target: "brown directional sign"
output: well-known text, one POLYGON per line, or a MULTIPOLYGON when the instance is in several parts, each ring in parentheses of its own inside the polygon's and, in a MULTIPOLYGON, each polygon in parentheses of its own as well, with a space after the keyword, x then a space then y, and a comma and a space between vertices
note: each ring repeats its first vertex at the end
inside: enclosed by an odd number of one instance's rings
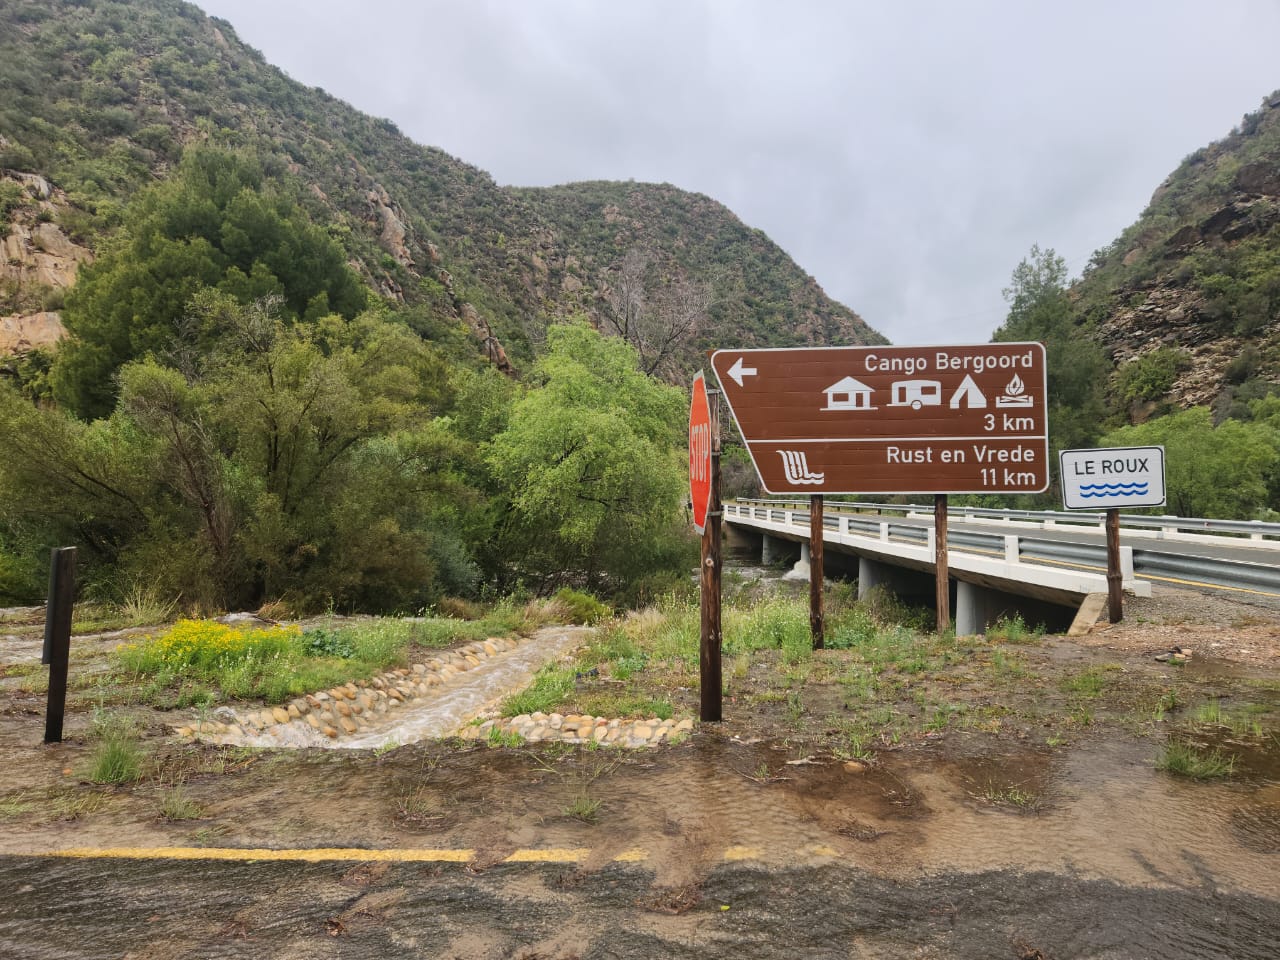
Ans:
POLYGON ((711 363, 765 489, 772 494, 901 493, 1039 493, 1048 487, 1048 461, 1045 350, 1040 343, 996 343, 977 346, 880 347, 715 350, 711 363))

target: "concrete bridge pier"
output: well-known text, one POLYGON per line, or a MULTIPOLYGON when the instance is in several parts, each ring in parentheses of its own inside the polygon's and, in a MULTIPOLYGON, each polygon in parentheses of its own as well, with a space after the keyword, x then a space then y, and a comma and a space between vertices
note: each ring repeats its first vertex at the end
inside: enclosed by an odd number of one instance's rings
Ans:
POLYGON ((807 545, 802 545, 788 539, 772 536, 765 532, 762 537, 761 563, 767 566, 797 557, 798 552, 797 548, 801 547, 807 563, 807 545))
POLYGON ((870 592, 878 587, 882 587, 901 597, 924 595, 931 581, 925 575, 918 572, 865 557, 859 557, 857 573, 858 591, 858 600, 865 599, 870 592))
POLYGON ((1006 595, 994 590, 964 581, 957 581, 955 615, 955 631, 957 636, 967 636, 984 633, 988 625, 1007 612, 1010 598, 1006 595))

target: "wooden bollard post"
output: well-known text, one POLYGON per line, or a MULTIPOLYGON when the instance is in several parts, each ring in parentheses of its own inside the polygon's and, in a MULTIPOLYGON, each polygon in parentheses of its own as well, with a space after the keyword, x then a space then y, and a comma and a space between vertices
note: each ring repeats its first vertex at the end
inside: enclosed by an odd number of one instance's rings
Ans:
POLYGON ((76 548, 72 547, 52 549, 49 591, 46 609, 43 661, 50 669, 44 743, 61 742, 62 737, 69 664, 69 651, 75 579, 76 548))

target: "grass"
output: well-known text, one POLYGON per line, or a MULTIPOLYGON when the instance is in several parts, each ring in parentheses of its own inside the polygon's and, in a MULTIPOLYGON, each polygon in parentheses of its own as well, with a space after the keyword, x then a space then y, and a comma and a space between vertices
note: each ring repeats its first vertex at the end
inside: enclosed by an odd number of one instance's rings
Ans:
POLYGON ((1194 722, 1198 724, 1211 725, 1226 725, 1220 701, 1215 699, 1208 702, 1197 708, 1193 716, 1194 722))
POLYGON ((0 798, 0 819, 15 818, 34 811, 37 807, 35 799, 25 791, 0 798))
POLYGON ((513 731, 505 731, 495 725, 489 731, 486 742, 491 747, 504 748, 517 748, 524 744, 524 738, 519 734, 513 731))
POLYGON ((295 626, 234 626, 211 621, 181 620, 157 635, 121 644, 113 654, 117 672, 140 688, 144 702, 165 708, 207 705, 223 699, 259 699, 271 705, 351 680, 367 678, 385 669, 406 664, 415 649, 441 647, 510 632, 527 622, 524 611, 509 604, 499 604, 488 616, 474 622, 445 618, 377 619, 349 624, 331 624, 306 632, 295 626))
POLYGON ((98 812, 109 803, 109 798, 106 794, 96 791, 68 790, 56 792, 50 797, 49 808, 58 820, 75 821, 98 812))
POLYGON ((1094 699, 1100 697, 1107 688, 1109 683, 1107 673, 1119 668, 1111 666, 1098 667, 1094 666, 1066 677, 1060 683, 1061 689, 1065 692, 1081 698, 1094 699))
POLYGON ((1020 614, 1016 614, 1012 617, 1003 616, 987 629, 986 634, 987 639, 1014 644, 1019 644, 1035 642, 1044 636, 1045 630, 1043 625, 1038 625, 1033 628, 1027 625, 1020 614))
POLYGON ((171 822, 180 822, 200 819, 203 815, 203 807, 189 795, 182 784, 176 784, 163 790, 159 802, 159 814, 162 819, 171 822))
POLYGON ((1042 804, 1042 799, 1038 794, 1025 790, 1019 785, 1012 785, 1004 787, 997 787, 989 782, 981 795, 983 800, 994 805, 1012 807, 1029 811, 1038 810, 1042 804))
POLYGON ((119 784, 135 782, 142 777, 145 755, 140 745, 138 731, 129 719, 120 715, 97 710, 92 722, 90 736, 95 742, 89 764, 88 779, 99 784, 119 784))
POLYGON ((439 822, 445 818, 442 802, 433 790, 420 786, 397 797, 395 801, 395 820, 401 823, 419 825, 439 822))
POLYGON ((539 712, 550 713, 573 691, 576 670, 572 667, 562 667, 552 664, 545 667, 536 674, 530 686, 525 690, 508 698, 502 703, 500 711, 503 716, 518 716, 539 712))
POLYGON ((1155 768, 1160 771, 1192 779, 1203 780, 1225 778, 1235 772, 1236 761, 1235 757, 1223 753, 1217 748, 1207 750, 1199 748, 1180 740, 1174 740, 1167 743, 1155 762, 1155 768))
POLYGON ((602 805, 602 801, 589 795, 585 792, 579 792, 564 809, 565 816, 586 823, 595 823, 598 818, 598 814, 602 805))

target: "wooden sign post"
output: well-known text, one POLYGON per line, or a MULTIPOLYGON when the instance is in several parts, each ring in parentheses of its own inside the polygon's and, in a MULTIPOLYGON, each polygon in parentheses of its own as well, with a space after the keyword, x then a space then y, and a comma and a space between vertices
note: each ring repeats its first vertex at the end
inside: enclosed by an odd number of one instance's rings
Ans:
POLYGON ((810 499, 810 618, 812 649, 817 650, 825 648, 825 624, 823 600, 824 560, 824 503, 822 495, 812 495, 810 499))
POLYGON ((943 632, 950 628, 949 589, 949 563, 947 537, 948 517, 948 498, 946 494, 936 494, 935 498, 934 511, 935 543, 936 611, 937 631, 943 632))

